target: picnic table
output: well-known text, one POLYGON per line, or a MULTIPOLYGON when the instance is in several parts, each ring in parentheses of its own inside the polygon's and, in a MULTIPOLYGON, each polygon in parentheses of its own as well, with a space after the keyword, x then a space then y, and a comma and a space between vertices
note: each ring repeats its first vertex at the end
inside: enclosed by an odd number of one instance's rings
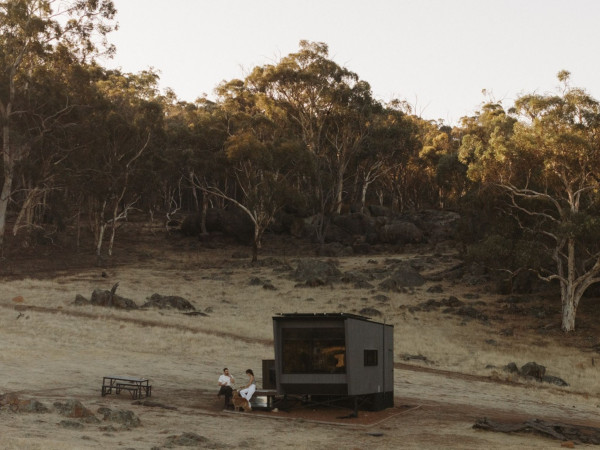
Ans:
POLYGON ((145 378, 138 378, 129 376, 115 375, 103 376, 102 390, 101 391, 102 396, 109 394, 111 394, 114 389, 116 394, 120 394, 122 390, 128 391, 133 399, 141 398, 144 393, 146 397, 151 396, 151 390, 152 386, 149 384, 149 380, 145 378))

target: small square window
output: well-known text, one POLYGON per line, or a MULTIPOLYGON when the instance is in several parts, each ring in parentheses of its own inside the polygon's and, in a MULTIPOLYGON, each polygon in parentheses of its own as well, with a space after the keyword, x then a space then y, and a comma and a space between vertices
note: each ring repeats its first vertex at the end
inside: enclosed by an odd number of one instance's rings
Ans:
POLYGON ((378 351, 376 350, 364 350, 364 366, 377 366, 378 364, 378 351))

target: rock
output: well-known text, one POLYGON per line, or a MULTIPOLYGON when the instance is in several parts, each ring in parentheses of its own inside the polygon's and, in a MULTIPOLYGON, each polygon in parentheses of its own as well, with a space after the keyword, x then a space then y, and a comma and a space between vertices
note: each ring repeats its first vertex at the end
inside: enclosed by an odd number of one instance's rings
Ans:
POLYGON ((440 302, 442 306, 454 308, 456 307, 460 307, 464 305, 464 302, 460 301, 457 297, 453 296, 450 296, 450 297, 442 299, 441 302, 440 302))
POLYGON ((8 406, 12 412, 25 413, 46 413, 50 411, 45 405, 38 401, 34 399, 21 399, 17 394, 11 393, 0 396, 0 406, 8 406))
POLYGON ((249 283, 249 284, 253 286, 258 286, 262 284, 262 280, 261 279, 257 277, 252 277, 249 283))
POLYGON ((120 309, 137 309, 138 307, 134 301, 120 296, 111 292, 107 290, 101 290, 97 289, 93 291, 90 301, 91 304, 97 306, 112 307, 120 309))
POLYGON ((330 261, 324 262, 324 261, 309 259, 303 259, 298 262, 296 270, 292 274, 293 278, 298 281, 304 281, 307 286, 320 286, 337 280, 341 277, 341 273, 334 262, 330 261))
POLYGON ((384 282, 380 283, 379 287, 384 290, 401 292, 403 287, 415 287, 423 285, 425 283, 425 279, 413 268, 409 265, 405 264, 399 264, 384 282))
POLYGON ((359 312, 360 315, 368 317, 378 316, 382 316, 382 313, 378 310, 374 308, 371 307, 362 308, 359 312))
POLYGON ((81 423, 76 421, 68 420, 63 420, 58 424, 64 428, 73 429, 83 429, 84 425, 81 423))
POLYGON ((68 399, 65 403, 55 402, 54 405, 59 414, 71 418, 83 418, 95 415, 78 400, 74 399, 68 399))
POLYGON ((540 365, 534 362, 529 362, 521 367, 520 374, 526 377, 532 377, 539 381, 542 381, 545 374, 546 370, 545 366, 540 365))
POLYGON ((181 435, 177 436, 168 436, 164 446, 168 448, 183 446, 188 447, 218 448, 211 444, 209 439, 205 437, 192 432, 186 432, 181 435))
POLYGON ((165 296, 155 293, 154 293, 142 307, 147 308, 152 307, 162 309, 172 308, 173 309, 189 311, 191 310, 195 310, 195 307, 187 300, 179 296, 165 296))
POLYGON ((74 300, 73 304, 79 306, 89 305, 90 304, 90 300, 79 294, 76 294, 75 300, 74 300))
POLYGON ((418 361, 429 362, 428 358, 420 354, 416 355, 407 354, 403 354, 399 356, 405 361, 415 360, 418 361))
POLYGON ((375 232, 375 221, 369 216, 359 213, 355 213, 351 214, 347 214, 334 216, 332 218, 332 223, 351 235, 357 236, 359 235, 363 236, 371 232, 375 232))
POLYGON ((487 321, 488 319, 487 315, 483 313, 475 308, 471 306, 462 306, 457 311, 456 309, 455 314, 460 316, 464 316, 477 319, 484 321, 487 321))
POLYGON ((442 293, 443 291, 443 289, 441 285, 437 284, 433 286, 432 286, 427 289, 427 292, 432 293, 442 293))
POLYGON ((512 362, 510 363, 504 367, 504 370, 510 373, 515 373, 519 374, 519 370, 516 364, 517 363, 512 362))
POLYGON ((398 221, 384 225, 379 229, 378 236, 379 242, 384 243, 395 244, 418 243, 423 240, 423 232, 414 224, 410 222, 398 221))
POLYGON ((382 294, 378 294, 378 295, 373 296, 373 299, 379 302, 388 302, 390 298, 387 296, 382 294))
POLYGON ((541 381, 559 386, 565 387, 570 385, 567 382, 562 379, 558 377, 546 375, 544 375, 541 381))
POLYGON ((103 421, 109 421, 118 423, 127 428, 132 428, 137 427, 141 425, 140 419, 131 411, 127 410, 116 410, 114 411, 108 408, 99 408, 98 413, 103 415, 103 421))

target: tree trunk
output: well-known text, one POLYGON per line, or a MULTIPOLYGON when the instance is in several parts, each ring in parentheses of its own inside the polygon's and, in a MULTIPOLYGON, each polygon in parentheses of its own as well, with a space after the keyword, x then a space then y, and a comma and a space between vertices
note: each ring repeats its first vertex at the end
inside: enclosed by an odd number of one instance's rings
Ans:
POLYGON ((341 214, 342 205, 343 189, 343 183, 344 181, 343 176, 343 172, 340 170, 338 174, 337 184, 336 191, 337 189, 336 196, 336 202, 335 211, 337 214, 341 214))
POLYGON ((571 298, 563 299, 562 304, 562 322, 561 327, 564 332, 571 332, 575 330, 576 304, 573 294, 571 298))
POLYGON ((208 195, 205 193, 203 193, 202 204, 201 219, 200 223, 201 231, 202 235, 207 235, 208 233, 206 226, 206 222, 208 206, 208 195))
POLYGON ((3 254, 4 246, 4 237, 5 233, 7 208, 11 194, 14 171, 14 161, 11 154, 9 143, 9 131, 8 120, 6 117, 3 129, 3 158, 4 168, 3 172, 4 180, 1 193, 0 191, 0 254, 3 254))

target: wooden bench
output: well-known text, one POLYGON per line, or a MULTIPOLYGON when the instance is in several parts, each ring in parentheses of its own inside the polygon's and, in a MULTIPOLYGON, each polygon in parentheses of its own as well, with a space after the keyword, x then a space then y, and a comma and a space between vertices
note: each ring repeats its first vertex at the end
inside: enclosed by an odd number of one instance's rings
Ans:
POLYGON ((250 404, 253 409, 263 409, 272 410, 274 406, 275 397, 277 396, 277 391, 270 389, 257 389, 254 393, 251 399, 250 404))
POLYGON ((123 390, 128 391, 133 399, 141 398, 144 393, 146 397, 151 396, 151 385, 149 385, 149 380, 144 378, 136 378, 127 376, 113 375, 103 377, 102 389, 101 390, 101 395, 104 396, 112 393, 113 389, 117 395, 123 390))

